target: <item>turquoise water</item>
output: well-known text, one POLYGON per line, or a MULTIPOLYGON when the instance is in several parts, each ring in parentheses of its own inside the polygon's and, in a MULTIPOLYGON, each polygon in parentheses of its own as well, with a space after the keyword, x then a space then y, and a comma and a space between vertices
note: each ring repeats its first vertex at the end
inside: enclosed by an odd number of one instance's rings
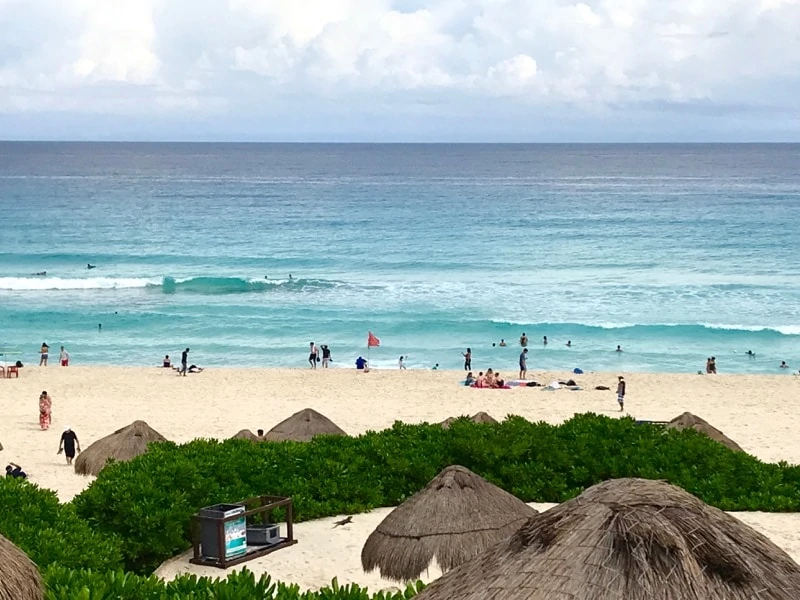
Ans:
POLYGON ((370 355, 375 366, 394 366, 402 353, 410 367, 461 367, 461 352, 470 345, 475 369, 514 367, 521 332, 531 339, 529 368, 695 372, 714 354, 721 372, 778 372, 781 359, 800 369, 800 145, 655 145, 651 146, 98 144, 0 143, 0 346, 20 348, 23 362, 36 363, 39 344, 66 345, 75 364, 151 364, 190 345, 194 363, 211 365, 306 366, 308 341, 330 344, 336 366, 349 366, 364 350, 369 329, 383 341, 370 355), (503 337, 509 348, 491 347, 503 337))

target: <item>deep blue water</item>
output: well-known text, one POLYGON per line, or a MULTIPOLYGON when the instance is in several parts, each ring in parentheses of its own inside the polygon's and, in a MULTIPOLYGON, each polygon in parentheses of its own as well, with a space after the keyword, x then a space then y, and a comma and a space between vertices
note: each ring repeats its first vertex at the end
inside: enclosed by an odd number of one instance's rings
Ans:
POLYGON ((800 145, 328 145, 0 143, 0 346, 19 348, 23 362, 35 363, 40 342, 67 346, 75 364, 151 364, 190 345, 197 364, 273 366, 305 366, 308 341, 330 344, 338 366, 349 366, 364 349, 368 329, 383 339, 371 357, 374 365, 395 366, 398 355, 408 355, 408 366, 459 367, 463 348, 473 347, 475 368, 513 368, 522 331, 531 339, 530 368, 604 370, 697 371, 714 354, 721 372, 777 372, 781 360, 800 368, 800 145), (511 342, 508 348, 492 348, 502 337, 511 342))

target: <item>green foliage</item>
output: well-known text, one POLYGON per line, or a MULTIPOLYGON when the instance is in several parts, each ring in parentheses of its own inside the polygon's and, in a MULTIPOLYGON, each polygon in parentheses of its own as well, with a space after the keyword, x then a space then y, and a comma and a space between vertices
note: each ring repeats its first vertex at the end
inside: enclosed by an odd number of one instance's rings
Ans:
POLYGON ((117 569, 123 564, 119 545, 114 537, 93 531, 86 522, 77 515, 73 506, 68 504, 60 504, 54 492, 41 489, 25 480, 3 477, 0 480, 0 533, 26 552, 31 559, 39 565, 59 564, 69 568, 79 566, 100 569, 117 569))
POLYGON ((637 425, 633 420, 585 414, 557 426, 511 418, 502 423, 486 425, 459 420, 446 430, 436 425, 409 425, 398 423, 388 430, 356 437, 321 437, 309 443, 253 443, 241 440, 217 441, 197 440, 182 446, 168 443, 152 446, 148 453, 132 461, 109 466, 74 502, 79 515, 98 531, 122 539, 127 567, 145 573, 189 546, 189 516, 203 506, 265 494, 293 496, 296 521, 363 512, 377 506, 395 506, 420 489, 439 471, 450 464, 462 464, 525 501, 563 502, 589 486, 612 477, 639 477, 669 480, 713 505, 728 510, 797 511, 800 507, 800 468, 783 464, 766 464, 744 453, 736 453, 694 431, 669 432, 652 425, 637 425))
POLYGON ((200 578, 194 575, 183 575, 167 583, 154 576, 140 576, 119 571, 102 573, 89 570, 72 570, 57 566, 52 566, 43 573, 47 589, 45 600, 408 600, 424 587, 419 581, 415 586, 409 585, 404 592, 369 594, 367 590, 356 585, 341 586, 334 580, 330 586, 315 592, 300 592, 298 586, 272 582, 269 576, 263 575, 258 579, 246 569, 229 575, 224 579, 200 578))

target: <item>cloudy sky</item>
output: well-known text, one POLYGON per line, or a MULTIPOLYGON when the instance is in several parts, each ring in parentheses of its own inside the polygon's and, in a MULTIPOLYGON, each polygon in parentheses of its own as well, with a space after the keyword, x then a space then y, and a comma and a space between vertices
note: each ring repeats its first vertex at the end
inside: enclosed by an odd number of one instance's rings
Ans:
POLYGON ((640 141, 767 140, 800 141, 800 0, 382 0, 0 0, 0 139, 121 139, 475 141, 640 141))

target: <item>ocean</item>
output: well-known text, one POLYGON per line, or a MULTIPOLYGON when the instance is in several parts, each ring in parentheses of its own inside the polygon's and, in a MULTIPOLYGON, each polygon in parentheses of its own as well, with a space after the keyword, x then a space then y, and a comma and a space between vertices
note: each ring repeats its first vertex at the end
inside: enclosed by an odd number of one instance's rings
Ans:
POLYGON ((73 364, 157 365, 166 353, 177 359, 183 347, 191 347, 191 362, 202 365, 307 367, 308 343, 329 344, 336 367, 352 367, 357 356, 365 355, 368 330, 381 339, 381 346, 369 351, 372 366, 394 368, 401 354, 410 368, 461 368, 466 347, 473 348, 473 368, 515 372, 521 332, 529 336, 529 369, 692 372, 704 369, 706 358, 715 355, 720 373, 778 373, 783 359, 798 373, 800 353, 800 145, 407 145, 36 143, 0 142, 0 347, 17 349, 24 364, 37 364, 40 343, 50 344, 53 366, 61 344, 70 352, 73 364))

